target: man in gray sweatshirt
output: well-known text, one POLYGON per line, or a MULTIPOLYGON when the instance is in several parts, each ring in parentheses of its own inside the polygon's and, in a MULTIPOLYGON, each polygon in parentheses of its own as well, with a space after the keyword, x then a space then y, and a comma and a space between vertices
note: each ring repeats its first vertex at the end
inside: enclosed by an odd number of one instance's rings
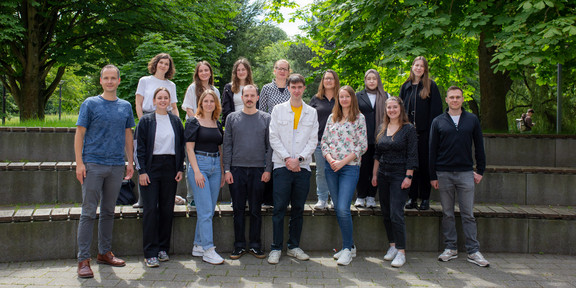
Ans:
POLYGON ((256 85, 246 85, 242 91, 243 110, 231 113, 227 116, 223 147, 223 161, 225 173, 225 180, 229 187, 233 203, 235 236, 234 249, 230 257, 232 259, 237 259, 247 252, 258 258, 266 258, 261 246, 261 208, 265 183, 270 180, 272 168, 272 151, 269 141, 269 126, 271 118, 270 114, 257 110, 256 105, 259 98, 256 85), (245 204, 248 199, 250 215, 249 244, 247 248, 245 234, 245 204))

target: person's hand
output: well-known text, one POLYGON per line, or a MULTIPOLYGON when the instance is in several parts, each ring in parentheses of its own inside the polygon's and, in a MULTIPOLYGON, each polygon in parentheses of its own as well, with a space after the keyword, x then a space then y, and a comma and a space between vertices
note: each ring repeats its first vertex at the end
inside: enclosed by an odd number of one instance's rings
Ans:
POLYGON ((474 180, 475 184, 479 184, 481 181, 483 177, 482 175, 478 174, 475 172, 473 172, 474 176, 474 180))
POLYGON ((128 180, 132 178, 134 173, 134 167, 132 163, 128 163, 128 165, 126 169, 126 177, 125 175, 124 180, 128 180))
POLYGON ((432 187, 435 189, 439 189, 439 187, 438 180, 431 180, 430 182, 432 187))
POLYGON ((196 185, 200 188, 203 189, 204 187, 205 179, 202 173, 199 170, 198 172, 194 171, 194 176, 196 185))
POLYGON ((229 184, 229 185, 234 183, 233 176, 231 172, 226 172, 224 178, 226 183, 229 184))
POLYGON ((412 179, 406 178, 405 177, 401 185, 401 189, 408 189, 411 185, 412 179))
POLYGON ((175 179, 178 183, 179 182, 183 179, 183 172, 181 171, 179 171, 176 176, 175 179))
POLYGON ((378 183, 377 180, 377 176, 375 175, 373 175, 371 182, 372 186, 377 187, 378 183))
POLYGON ((270 181, 271 175, 271 173, 269 172, 264 172, 261 177, 261 181, 266 183, 270 181))
POLYGON ((147 173, 144 173, 139 175, 139 182, 140 186, 149 186, 147 185, 151 182, 150 181, 149 177, 147 173))
POLYGON ((299 167, 300 161, 296 158, 288 158, 286 161, 286 166, 289 171, 295 172, 299 172, 300 170, 300 165, 299 167))
POLYGON ((77 163, 76 168, 76 177, 80 183, 81 184, 83 184, 83 182, 86 176, 86 169, 84 163, 77 163))
POLYGON ((338 160, 334 160, 329 163, 333 171, 336 172, 345 166, 345 163, 344 165, 343 161, 338 160))

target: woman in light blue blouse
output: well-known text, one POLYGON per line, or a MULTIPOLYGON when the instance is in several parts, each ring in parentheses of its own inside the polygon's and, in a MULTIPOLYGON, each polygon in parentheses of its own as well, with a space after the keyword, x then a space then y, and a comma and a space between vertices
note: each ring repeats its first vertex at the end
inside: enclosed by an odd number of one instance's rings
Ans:
POLYGON ((335 104, 331 114, 328 118, 321 142, 322 152, 326 162, 325 168, 326 180, 335 209, 342 236, 343 246, 342 250, 334 255, 340 265, 348 265, 356 255, 356 250, 353 239, 353 230, 350 206, 359 177, 361 157, 367 150, 366 122, 358 107, 358 100, 354 90, 349 86, 345 86, 339 89, 335 104))

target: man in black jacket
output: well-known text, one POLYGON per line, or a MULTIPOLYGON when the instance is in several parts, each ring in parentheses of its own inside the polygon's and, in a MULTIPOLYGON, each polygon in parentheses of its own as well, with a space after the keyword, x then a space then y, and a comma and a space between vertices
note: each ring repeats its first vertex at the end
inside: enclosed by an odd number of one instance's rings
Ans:
POLYGON ((437 258, 441 261, 448 261, 457 257, 457 235, 455 223, 454 208, 457 193, 464 234, 466 238, 465 245, 468 255, 467 260, 480 266, 485 267, 489 266, 489 262, 485 259, 479 251, 479 244, 477 240, 477 228, 473 213, 474 197, 474 184, 480 183, 486 164, 482 132, 478 118, 473 114, 466 112, 462 107, 464 99, 462 89, 453 85, 448 89, 446 100, 449 107, 446 112, 433 119, 430 135, 430 170, 431 184, 434 188, 439 190, 443 213, 442 226, 442 231, 445 238, 445 251, 437 258), (473 168, 474 164, 472 157, 472 144, 475 147, 476 173, 473 168))

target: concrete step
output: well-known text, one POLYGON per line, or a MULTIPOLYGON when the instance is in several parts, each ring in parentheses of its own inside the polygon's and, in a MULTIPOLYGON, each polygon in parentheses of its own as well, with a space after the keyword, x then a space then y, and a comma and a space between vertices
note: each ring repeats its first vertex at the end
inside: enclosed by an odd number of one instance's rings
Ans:
MULTIPOLYGON (((475 215, 478 228, 478 238, 483 252, 542 253, 576 255, 576 246, 567 244, 576 242, 576 208, 568 207, 522 205, 490 205, 475 205, 475 215)), ((4 249, 0 249, 0 262, 40 260, 74 258, 77 252, 76 233, 81 210, 76 204, 67 207, 55 206, 41 206, 36 208, 0 207, 0 243, 4 243, 4 249)), ((405 210, 407 230, 407 250, 435 252, 443 249, 441 230, 441 207, 433 202, 429 211, 405 210)), ((326 251, 341 248, 340 230, 333 210, 314 211, 311 201, 305 208, 301 247, 307 251, 326 251)), ((128 206, 117 206, 114 230, 113 250, 120 255, 142 255, 142 230, 141 211, 128 206)), ((380 209, 362 208, 351 207, 353 217, 355 245, 362 251, 383 251, 388 247, 380 209)), ((192 248, 196 221, 196 214, 185 206, 175 206, 175 214, 170 254, 189 254, 192 248)), ((215 244, 219 252, 231 252, 234 238, 232 208, 227 204, 218 206, 213 220, 215 244)), ((269 250, 272 238, 272 209, 264 209, 263 214, 262 238, 264 250, 269 250)), ((464 251, 460 220, 457 220, 460 243, 459 250, 464 251)), ((92 255, 96 255, 96 230, 95 230, 92 255)))
MULTIPOLYGON (((555 205, 576 206, 576 167, 508 166, 500 166, 490 165, 487 169, 482 182, 476 186, 476 202, 529 205, 555 205)), ((82 201, 81 192, 81 187, 75 176, 75 170, 76 166, 74 162, 0 162, 0 205, 31 204, 62 203, 76 203, 82 201)), ((312 201, 316 200, 315 165, 312 165, 312 174, 308 200, 312 201)), ((225 202, 230 202, 230 194, 226 184, 221 191, 218 201, 225 202)), ((179 182, 177 195, 186 197, 186 181, 179 182)), ((439 201, 438 193, 433 191, 430 199, 439 201)), ((133 181, 137 182, 137 175, 134 175, 133 181)))

